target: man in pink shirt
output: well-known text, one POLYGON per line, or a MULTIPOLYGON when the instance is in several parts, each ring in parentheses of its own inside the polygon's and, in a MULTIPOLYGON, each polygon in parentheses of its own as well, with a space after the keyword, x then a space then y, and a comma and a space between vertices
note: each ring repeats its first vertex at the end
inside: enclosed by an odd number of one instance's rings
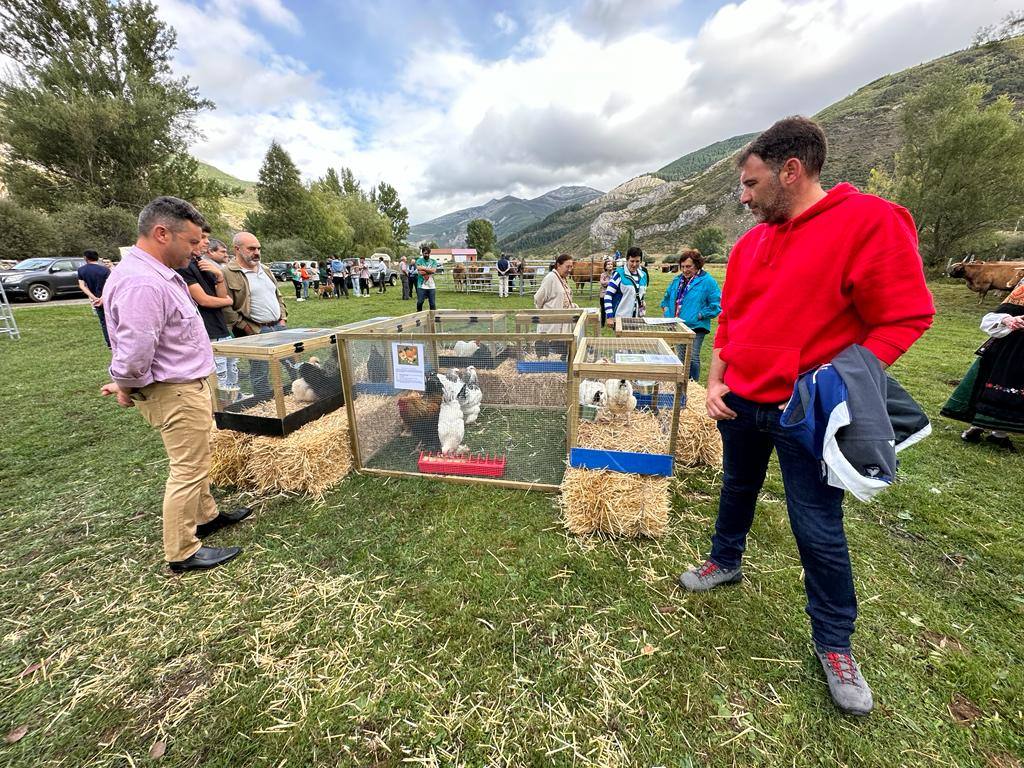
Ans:
POLYGON ((185 268, 202 240, 205 220, 190 203, 174 197, 157 197, 140 212, 137 244, 127 252, 106 283, 104 294, 112 353, 110 373, 113 382, 103 386, 102 395, 115 395, 121 407, 136 407, 151 426, 160 432, 170 463, 163 505, 163 541, 165 558, 174 573, 211 568, 231 560, 241 552, 240 547, 204 547, 200 539, 223 526, 240 521, 252 512, 248 509, 219 513, 210 491, 209 477, 212 403, 208 378, 214 369, 212 350, 200 315, 182 277, 175 270, 185 268))

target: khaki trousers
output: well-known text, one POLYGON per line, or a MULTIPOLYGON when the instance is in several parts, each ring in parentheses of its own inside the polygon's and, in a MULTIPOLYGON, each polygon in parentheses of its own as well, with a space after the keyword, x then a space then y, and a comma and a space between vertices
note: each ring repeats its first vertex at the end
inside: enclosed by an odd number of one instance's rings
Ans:
POLYGON ((195 536, 196 525, 212 521, 218 514, 216 503, 210 491, 209 472, 211 456, 210 440, 212 424, 212 404, 210 387, 207 378, 186 383, 170 383, 158 382, 148 385, 132 395, 135 405, 150 426, 159 431, 169 460, 169 471, 163 503, 163 541, 165 561, 177 562, 190 558, 200 547, 202 542, 195 536))

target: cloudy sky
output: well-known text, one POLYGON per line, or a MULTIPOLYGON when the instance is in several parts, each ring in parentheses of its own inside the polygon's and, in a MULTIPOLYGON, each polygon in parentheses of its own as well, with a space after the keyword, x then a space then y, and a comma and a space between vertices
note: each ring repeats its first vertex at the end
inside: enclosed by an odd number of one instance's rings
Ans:
POLYGON ((729 3, 706 0, 521 0, 504 4, 479 0, 158 0, 159 12, 178 31, 177 72, 187 75, 218 108, 200 117, 204 137, 193 146, 195 156, 243 179, 255 179, 269 142, 276 138, 290 153, 308 179, 321 175, 328 166, 350 166, 366 186, 384 179, 397 188, 415 223, 502 195, 534 196, 563 184, 585 184, 604 190, 711 142, 765 127, 781 115, 811 114, 882 75, 968 46, 977 27, 997 21, 1019 5, 1019 0, 751 0, 729 3))

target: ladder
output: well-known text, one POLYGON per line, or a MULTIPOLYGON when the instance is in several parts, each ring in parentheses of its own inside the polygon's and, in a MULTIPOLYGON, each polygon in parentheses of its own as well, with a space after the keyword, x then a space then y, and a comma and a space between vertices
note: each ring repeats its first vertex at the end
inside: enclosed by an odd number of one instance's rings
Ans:
POLYGON ((3 287, 2 281, 0 281, 0 335, 7 334, 13 339, 20 339, 20 333, 13 312, 10 302, 3 287))

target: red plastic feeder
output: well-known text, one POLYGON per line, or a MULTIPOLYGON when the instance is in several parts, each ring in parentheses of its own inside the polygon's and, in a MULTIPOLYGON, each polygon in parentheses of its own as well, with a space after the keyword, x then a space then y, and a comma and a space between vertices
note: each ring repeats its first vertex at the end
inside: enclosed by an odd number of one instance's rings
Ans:
POLYGON ((502 477, 504 473, 507 459, 503 456, 492 457, 488 454, 479 454, 466 456, 446 455, 439 453, 421 452, 418 461, 418 469, 420 473, 437 474, 451 474, 494 477, 502 477))

